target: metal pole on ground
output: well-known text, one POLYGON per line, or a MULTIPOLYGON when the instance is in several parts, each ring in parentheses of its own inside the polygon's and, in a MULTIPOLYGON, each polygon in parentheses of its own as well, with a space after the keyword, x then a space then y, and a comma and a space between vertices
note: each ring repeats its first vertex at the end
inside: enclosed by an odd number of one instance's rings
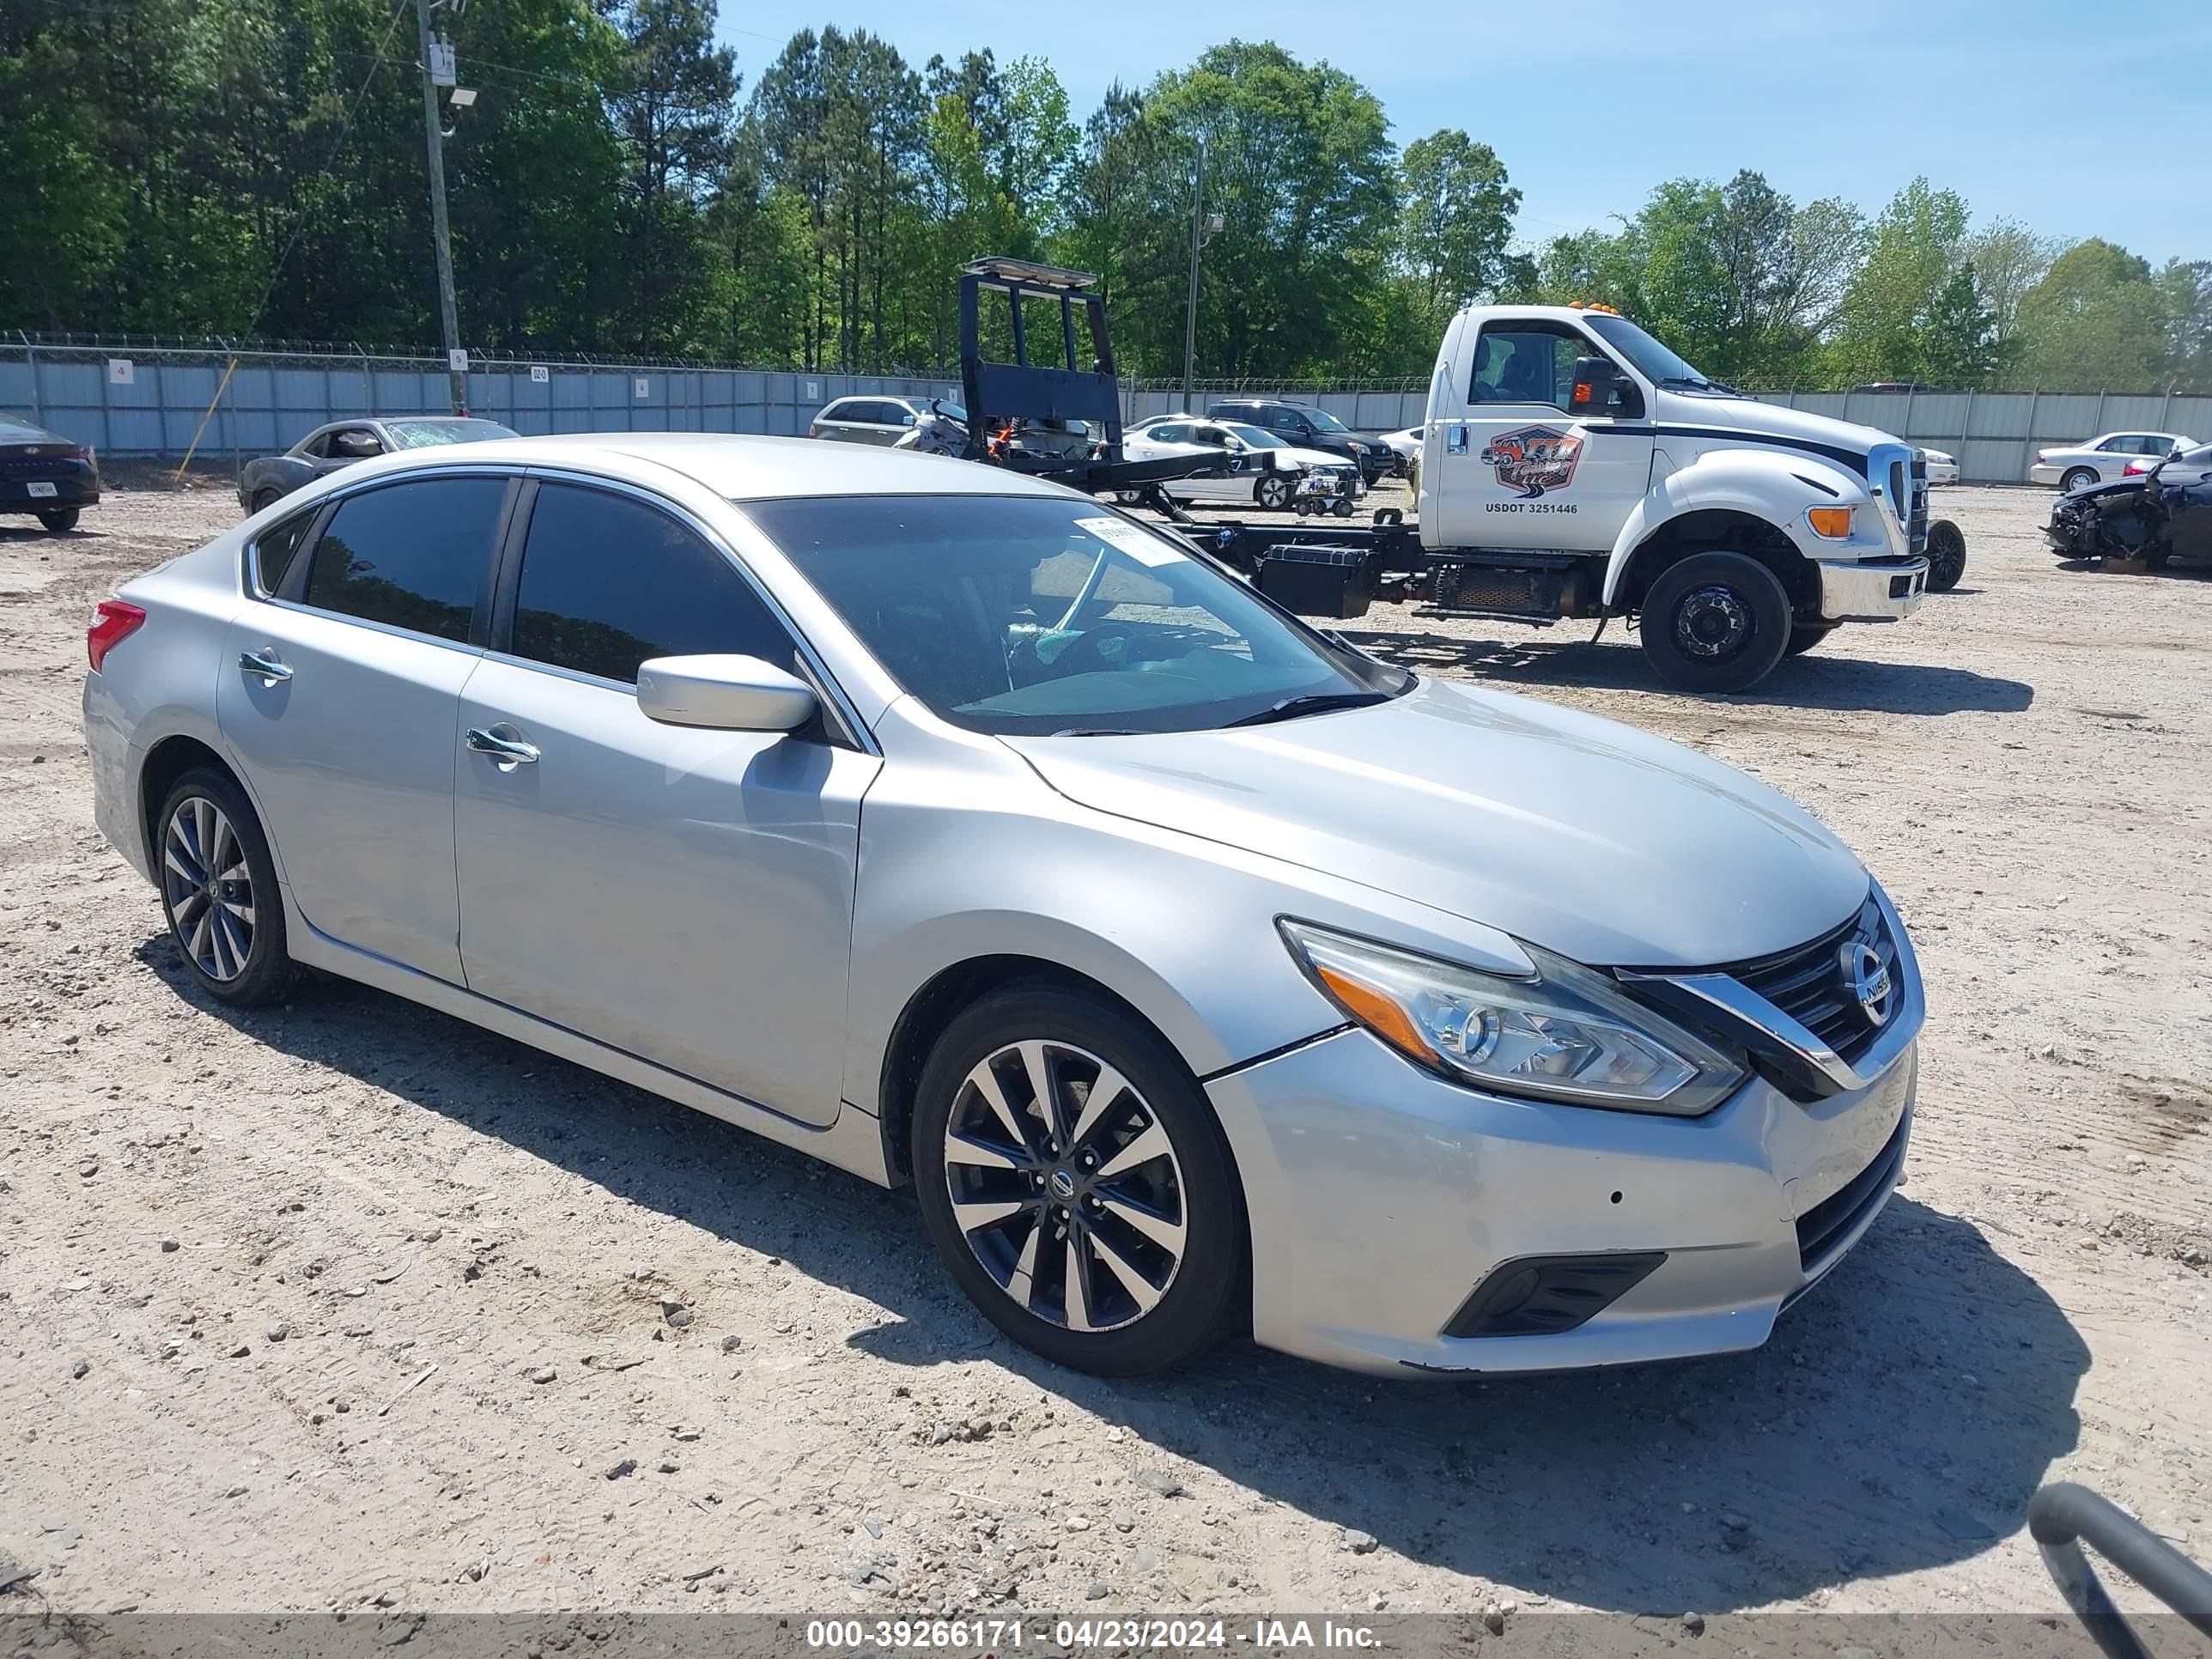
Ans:
POLYGON ((443 339, 448 359, 449 387, 453 414, 466 415, 466 373, 457 365, 459 348, 454 280, 451 257, 447 208, 437 93, 431 65, 430 0, 416 0, 420 66, 422 70, 428 173, 443 339))
POLYGON ((1198 136, 1194 173, 1186 331, 1186 345, 1182 392, 1183 414, 1192 412, 1194 372, 1195 313, 1198 299, 1203 207, 1203 180, 1206 142, 1205 133, 1198 136))

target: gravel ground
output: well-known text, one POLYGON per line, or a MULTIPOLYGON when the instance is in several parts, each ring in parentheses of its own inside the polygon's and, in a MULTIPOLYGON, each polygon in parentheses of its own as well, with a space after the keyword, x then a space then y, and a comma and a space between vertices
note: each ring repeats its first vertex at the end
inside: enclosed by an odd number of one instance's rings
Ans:
POLYGON ((2212 1290, 2211 665, 2203 580, 2062 572, 2039 550, 2045 494, 1963 489, 1937 496, 1970 537, 1967 581, 1902 627, 1848 629, 1746 696, 1696 701, 1656 690, 1631 635, 1480 624, 1382 606, 1355 629, 1423 672, 1468 676, 1610 714, 1701 747, 1781 787, 1834 825, 1887 882, 1915 930, 1932 1004, 1909 1184, 1863 1246, 1756 1355, 1605 1376, 1381 1386, 1231 1345, 1177 1379, 1121 1386, 1056 1372, 999 1340, 939 1277, 908 1202, 679 1109, 376 992, 331 984, 263 1013, 220 1011, 184 988, 152 895, 94 831, 76 710, 88 605, 236 515, 222 484, 171 493, 118 489, 70 537, 0 529, 0 1607, 82 1610, 756 1609, 798 1613, 933 1608, 1678 1613, 2060 1610, 2020 1521, 2034 1487, 2063 1474, 2105 1490, 2200 1557, 2212 1557, 2212 1290))

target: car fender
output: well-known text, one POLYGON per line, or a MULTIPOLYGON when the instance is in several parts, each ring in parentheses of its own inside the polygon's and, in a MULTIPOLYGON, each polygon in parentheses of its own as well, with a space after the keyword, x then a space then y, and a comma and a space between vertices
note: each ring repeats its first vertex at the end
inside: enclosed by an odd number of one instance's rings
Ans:
POLYGON ((1869 558, 1891 550, 1886 533, 1876 546, 1871 524, 1887 522, 1862 515, 1863 527, 1850 541, 1830 541, 1814 535, 1804 516, 1808 508, 1819 506, 1862 507, 1875 501, 1863 479, 1826 459, 1807 453, 1762 449, 1720 447, 1706 450, 1679 465, 1668 465, 1663 448, 1655 458, 1653 485, 1632 509, 1608 553, 1601 600, 1611 606, 1638 550, 1670 521, 1696 512, 1725 510, 1756 517, 1781 532, 1808 559, 1869 558))
POLYGON ((975 733, 950 732, 969 760, 956 771, 902 761, 901 726, 929 719, 904 697, 878 723, 887 763, 863 802, 843 1071, 844 1099, 876 1111, 883 1097, 886 1057, 910 1005, 945 971, 988 957, 1031 957, 1096 981, 1150 1023, 1201 1080, 1343 1026, 1346 1017, 1307 980, 1275 931, 1275 918, 1287 915, 1457 959, 1513 961, 1521 953, 1505 936, 1356 882, 1082 805, 1057 793, 1009 746, 975 733))

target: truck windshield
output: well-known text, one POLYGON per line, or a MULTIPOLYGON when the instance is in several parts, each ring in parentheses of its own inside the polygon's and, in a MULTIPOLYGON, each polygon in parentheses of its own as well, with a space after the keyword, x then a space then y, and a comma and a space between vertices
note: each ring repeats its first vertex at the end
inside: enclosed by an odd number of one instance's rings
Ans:
POLYGON ((1643 329, 1623 318, 1598 313, 1585 313, 1584 320, 1608 346, 1629 360, 1632 366, 1656 384, 1728 392, 1735 390, 1705 378, 1687 362, 1643 329))
POLYGON ((941 718, 971 731, 1006 735, 1094 735, 1195 731, 1386 700, 1412 686, 1414 676, 1335 645, 1265 603, 1249 587, 1161 532, 1085 502, 1050 496, 944 495, 795 498, 739 503, 901 685, 941 718))

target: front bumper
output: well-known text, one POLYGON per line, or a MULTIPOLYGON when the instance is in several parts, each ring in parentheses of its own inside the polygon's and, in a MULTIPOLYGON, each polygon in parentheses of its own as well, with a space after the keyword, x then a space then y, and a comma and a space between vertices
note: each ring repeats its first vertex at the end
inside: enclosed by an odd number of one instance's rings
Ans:
POLYGON ((1848 562, 1819 562, 1821 617, 1827 622, 1881 622, 1904 619, 1918 609, 1924 597, 1929 566, 1924 557, 1848 562))
POLYGON ((1893 1190, 1911 1127, 1923 1006, 1916 973, 1893 1024, 1857 1065, 1865 1086, 1805 1105, 1757 1077, 1716 1110, 1693 1120, 1549 1105, 1476 1092, 1427 1075, 1359 1030, 1345 1030, 1207 1085, 1243 1182, 1251 1231, 1254 1337, 1264 1345, 1326 1363, 1376 1373, 1538 1371, 1656 1361, 1754 1348, 1767 1340, 1779 1311, 1828 1272, 1869 1229, 1893 1190), (1496 1267, 1527 1258, 1663 1251, 1665 1261, 1592 1318, 1559 1334, 1452 1337, 1443 1331, 1496 1267))

